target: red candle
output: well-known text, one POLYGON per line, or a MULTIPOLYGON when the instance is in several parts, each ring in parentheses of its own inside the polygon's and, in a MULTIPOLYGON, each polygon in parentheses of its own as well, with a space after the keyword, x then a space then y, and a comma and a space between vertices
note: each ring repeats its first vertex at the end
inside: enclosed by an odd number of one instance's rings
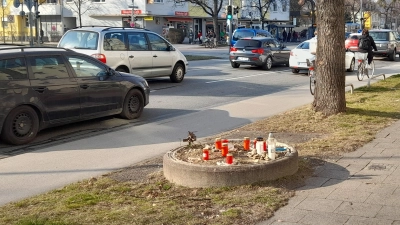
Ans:
POLYGON ((228 153, 228 143, 223 143, 222 146, 222 151, 221 152, 223 157, 226 157, 228 153))
POLYGON ((204 150, 203 148, 203 160, 209 160, 209 149, 205 148, 204 150))
POLYGON ((215 148, 221 150, 222 149, 222 145, 221 138, 216 138, 215 141, 215 148))
POLYGON ((249 150, 250 148, 250 138, 249 137, 245 137, 243 143, 244 150, 249 150))
POLYGON ((228 164, 232 164, 233 162, 233 156, 230 152, 228 155, 227 153, 226 160, 227 165, 228 164))
POLYGON ((264 151, 267 151, 267 143, 268 142, 264 141, 264 151))

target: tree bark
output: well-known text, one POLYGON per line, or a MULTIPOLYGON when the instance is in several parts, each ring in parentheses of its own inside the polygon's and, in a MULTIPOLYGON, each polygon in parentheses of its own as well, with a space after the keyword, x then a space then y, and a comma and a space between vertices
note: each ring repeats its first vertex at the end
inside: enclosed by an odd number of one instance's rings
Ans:
POLYGON ((317 8, 317 32, 316 81, 316 91, 314 98, 313 107, 315 111, 320 112, 327 116, 337 114, 346 111, 345 88, 345 54, 344 39, 343 39, 345 31, 344 20, 344 0, 317 0, 316 4, 317 8))

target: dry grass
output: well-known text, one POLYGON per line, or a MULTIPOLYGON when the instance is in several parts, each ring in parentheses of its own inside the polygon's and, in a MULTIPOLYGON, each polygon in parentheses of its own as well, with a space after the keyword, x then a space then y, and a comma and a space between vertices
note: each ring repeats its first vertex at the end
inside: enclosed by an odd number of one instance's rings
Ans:
MULTIPOLYGON (((220 188, 187 188, 175 185, 164 179, 161 169, 154 169, 150 176, 134 179, 127 178, 120 180, 115 178, 123 171, 69 185, 61 189, 4 206, 0 208, 0 224, 33 224, 37 225, 64 224, 253 224, 271 216, 275 210, 284 205, 293 194, 293 188, 298 187, 312 172, 312 166, 316 163, 323 163, 322 159, 335 158, 346 152, 352 151, 372 140, 377 132, 400 118, 400 76, 394 76, 384 81, 374 84, 369 88, 363 88, 355 90, 354 94, 346 93, 348 111, 342 114, 326 117, 311 110, 309 106, 300 107, 255 123, 247 125, 238 129, 218 135, 220 137, 239 137, 264 134, 274 130, 278 141, 285 140, 296 147, 300 155, 300 166, 298 174, 272 182, 234 187, 220 188)), ((159 165, 161 161, 155 162, 149 161, 130 169, 131 177, 146 165, 159 165)))

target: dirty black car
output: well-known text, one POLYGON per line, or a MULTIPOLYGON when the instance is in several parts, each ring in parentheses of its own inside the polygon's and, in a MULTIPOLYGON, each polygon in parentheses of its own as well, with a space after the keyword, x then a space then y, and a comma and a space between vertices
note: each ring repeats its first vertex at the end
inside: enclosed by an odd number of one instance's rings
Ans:
POLYGON ((26 144, 34 139, 39 131, 45 128, 85 120, 117 114, 126 119, 134 119, 140 117, 144 108, 149 102, 149 87, 145 79, 139 76, 115 71, 95 58, 69 50, 58 48, 15 47, 0 50, 0 138, 5 142, 16 145, 26 144))
POLYGON ((270 70, 273 65, 282 64, 289 65, 289 61, 290 51, 286 46, 282 44, 274 38, 267 37, 255 37, 251 38, 244 38, 237 41, 234 46, 230 48, 230 60, 232 68, 238 68, 242 65, 248 65, 260 67, 266 70, 270 70))

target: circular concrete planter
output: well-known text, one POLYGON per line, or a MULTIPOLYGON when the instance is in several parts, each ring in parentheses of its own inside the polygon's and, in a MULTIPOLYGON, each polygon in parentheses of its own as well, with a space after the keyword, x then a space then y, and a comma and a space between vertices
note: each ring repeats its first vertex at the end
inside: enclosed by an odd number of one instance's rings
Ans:
POLYGON ((258 182, 273 180, 296 173, 298 169, 298 152, 293 148, 288 146, 291 151, 284 156, 274 160, 263 163, 257 164, 229 165, 230 166, 211 165, 202 165, 183 161, 175 157, 175 153, 182 148, 178 148, 170 151, 165 154, 163 158, 163 169, 164 175, 170 182, 187 187, 216 187, 233 186, 251 184, 258 182))

